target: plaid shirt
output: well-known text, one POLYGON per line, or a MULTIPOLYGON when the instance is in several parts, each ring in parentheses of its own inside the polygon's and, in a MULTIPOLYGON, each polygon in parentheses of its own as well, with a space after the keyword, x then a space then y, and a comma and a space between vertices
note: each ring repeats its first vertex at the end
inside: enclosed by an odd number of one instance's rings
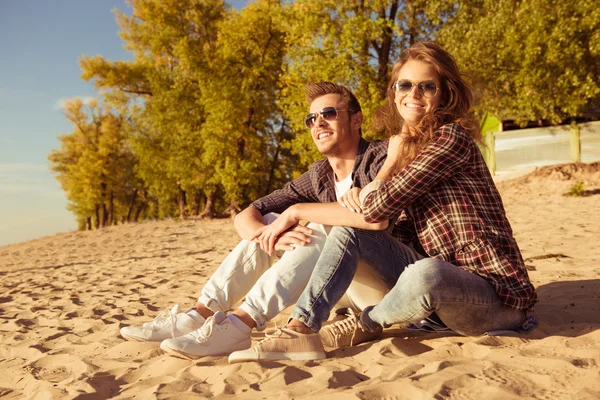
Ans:
POLYGON ((408 218, 412 219, 420 242, 429 257, 441 259, 480 276, 491 284, 504 304, 515 309, 530 310, 537 300, 535 290, 530 281, 519 249, 506 216, 501 199, 481 154, 474 141, 462 127, 456 124, 449 124, 441 127, 434 142, 420 152, 415 159, 388 182, 376 181, 371 185, 376 190, 366 194, 362 207, 366 222, 375 222, 393 218, 399 210, 409 207, 408 218))
MULTIPOLYGON (((272 212, 281 213, 292 205, 299 203, 325 203, 336 202, 334 172, 326 158, 313 163, 307 172, 285 185, 285 187, 255 201, 251 205, 258 209, 262 215, 272 212)), ((374 179, 386 158, 387 154, 387 142, 375 141, 370 143, 361 138, 359 143, 359 147, 352 174, 353 186, 362 188, 374 179)))

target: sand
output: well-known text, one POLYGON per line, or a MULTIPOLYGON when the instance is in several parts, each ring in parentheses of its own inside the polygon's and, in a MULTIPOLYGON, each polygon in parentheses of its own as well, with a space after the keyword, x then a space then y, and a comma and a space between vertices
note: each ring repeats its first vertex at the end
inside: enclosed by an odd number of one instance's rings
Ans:
MULTIPOLYGON (((0 248, 0 398, 64 399, 145 398, 235 398, 270 399, 299 398, 421 399, 438 398, 483 399, 600 399, 600 163, 544 167, 514 179, 497 179, 507 212, 540 299, 536 309, 540 324, 531 332, 521 336, 464 337, 447 334, 415 332, 396 327, 386 330, 382 340, 350 348, 331 350, 326 360, 303 362, 257 362, 229 365, 225 357, 208 357, 193 362, 164 355, 157 344, 129 342, 119 336, 119 327, 146 322, 176 302, 187 308, 194 302, 204 282, 239 240, 230 220, 162 221, 112 227, 99 231, 66 233, 0 248), (563 196, 579 178, 584 182, 584 197, 563 196)), ((269 327, 283 324, 287 315, 280 315, 269 327)), ((252 340, 259 340, 265 333, 255 332, 252 340)))

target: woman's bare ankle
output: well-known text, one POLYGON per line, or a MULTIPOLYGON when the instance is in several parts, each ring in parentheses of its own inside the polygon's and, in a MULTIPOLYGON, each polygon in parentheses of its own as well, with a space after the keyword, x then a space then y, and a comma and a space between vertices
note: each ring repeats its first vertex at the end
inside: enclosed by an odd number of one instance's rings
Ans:
POLYGON ((316 332, 303 323, 297 320, 293 319, 291 319, 288 323, 286 327, 288 329, 299 333, 308 334, 313 334, 316 332))

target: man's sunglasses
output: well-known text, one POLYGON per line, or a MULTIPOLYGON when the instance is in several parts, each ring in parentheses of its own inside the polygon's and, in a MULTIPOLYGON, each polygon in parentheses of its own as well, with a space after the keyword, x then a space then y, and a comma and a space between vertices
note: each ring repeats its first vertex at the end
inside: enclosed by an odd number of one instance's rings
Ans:
POLYGON ((313 128, 319 115, 326 121, 330 121, 337 120, 338 114, 339 111, 343 111, 348 109, 337 109, 333 107, 326 107, 319 111, 314 113, 310 113, 305 117, 304 121, 305 125, 309 128, 313 128))
POLYGON ((416 83, 406 80, 401 80, 394 82, 392 87, 395 92, 401 95, 408 95, 412 90, 416 86, 418 90, 424 97, 429 98, 435 97, 437 93, 437 86, 435 82, 431 81, 425 81, 416 83))

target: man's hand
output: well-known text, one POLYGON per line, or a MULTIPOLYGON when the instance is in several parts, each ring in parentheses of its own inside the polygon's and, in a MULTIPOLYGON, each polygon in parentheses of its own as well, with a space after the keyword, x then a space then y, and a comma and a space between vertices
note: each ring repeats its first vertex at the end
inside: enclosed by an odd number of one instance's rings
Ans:
POLYGON ((287 251, 295 250, 294 249, 299 246, 304 246, 312 241, 311 235, 313 232, 311 229, 300 225, 295 225, 290 229, 281 234, 277 239, 275 245, 275 250, 278 251, 280 250, 287 251))
POLYGON ((254 234, 250 240, 254 240, 258 241, 262 250, 272 256, 276 249, 276 244, 281 241, 282 250, 293 249, 292 245, 304 243, 305 235, 312 233, 312 230, 297 225, 299 220, 293 216, 292 208, 288 208, 288 210, 284 211, 274 222, 264 227, 258 229, 254 234), (289 230, 290 227, 298 228, 289 230), (283 237, 284 232, 288 234, 283 237))
POLYGON ((362 210, 360 206, 360 202, 359 195, 362 189, 354 187, 347 191, 338 199, 338 203, 344 207, 349 209, 351 211, 357 213, 362 213, 362 210))

